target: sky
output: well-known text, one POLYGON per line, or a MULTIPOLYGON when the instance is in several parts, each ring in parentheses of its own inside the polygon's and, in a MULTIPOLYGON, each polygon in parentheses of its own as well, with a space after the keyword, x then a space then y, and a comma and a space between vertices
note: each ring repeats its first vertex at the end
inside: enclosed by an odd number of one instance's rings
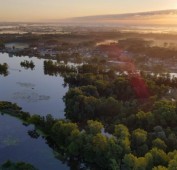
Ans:
POLYGON ((67 18, 85 16, 95 15, 110 14, 116 14, 125 13, 138 12, 158 10, 171 9, 177 9, 177 0, 0 0, 0 22, 17 21, 47 21, 67 18))

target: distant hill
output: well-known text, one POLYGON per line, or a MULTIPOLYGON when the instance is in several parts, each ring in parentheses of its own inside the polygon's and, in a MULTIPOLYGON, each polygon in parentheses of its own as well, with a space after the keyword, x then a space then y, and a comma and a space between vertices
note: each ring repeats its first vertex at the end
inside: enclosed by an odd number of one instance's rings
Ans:
POLYGON ((61 22, 74 23, 89 24, 100 23, 108 24, 135 25, 176 25, 177 27, 177 10, 172 9, 174 10, 169 10, 153 11, 145 12, 133 13, 119 14, 107 15, 89 16, 66 19, 61 22))

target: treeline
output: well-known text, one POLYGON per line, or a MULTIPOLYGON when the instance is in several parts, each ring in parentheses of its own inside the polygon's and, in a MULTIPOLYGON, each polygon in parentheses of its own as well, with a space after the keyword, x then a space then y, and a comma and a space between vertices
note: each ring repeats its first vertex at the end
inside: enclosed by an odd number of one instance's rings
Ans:
POLYGON ((151 73, 147 73, 142 71, 140 74, 142 75, 140 76, 143 76, 145 80, 149 81, 153 81, 157 86, 161 86, 162 85, 173 88, 177 88, 177 79, 176 77, 171 75, 167 73, 157 74, 151 73))
MULTIPOLYGON (((118 170, 119 169, 152 170, 160 169, 158 170, 164 169, 173 170, 176 166, 176 161, 177 154, 176 145, 175 141, 177 141, 174 132, 170 131, 169 127, 164 129, 162 126, 155 126, 151 133, 147 131, 142 128, 145 121, 146 123, 145 117, 151 117, 151 113, 140 112, 136 114, 137 119, 141 119, 144 121, 138 121, 142 124, 137 127, 132 129, 132 130, 125 125, 120 122, 120 123, 115 124, 112 134, 105 133, 104 130, 105 128, 101 122, 94 120, 88 120, 86 124, 82 129, 75 123, 71 122, 67 120, 58 120, 54 119, 51 115, 44 117, 38 115, 28 116, 25 120, 29 123, 33 123, 37 127, 47 134, 47 139, 52 145, 54 149, 58 151, 62 155, 64 160, 71 161, 75 161, 75 169, 79 169, 84 162, 85 167, 92 169, 118 170)), ((19 107, 14 104, 4 102, 0 102, 0 109, 3 113, 5 109, 11 108, 9 111, 13 112, 13 107, 17 117, 21 118, 21 114, 18 114, 18 109, 20 113, 22 113, 19 107)), ((159 108, 159 103, 156 103, 156 107, 159 108)), ((163 102, 161 107, 165 107, 163 102)), ((177 109, 174 106, 173 109, 177 109)), ((135 120, 134 123, 138 123, 135 120)))
POLYGON ((75 64, 76 65, 63 64, 62 62, 62 64, 57 61, 49 60, 45 60, 44 63, 44 72, 45 74, 54 75, 62 75, 63 77, 67 76, 66 77, 71 73, 79 74, 88 73, 98 74, 102 74, 106 73, 106 67, 102 65, 105 64, 106 61, 104 60, 100 60, 97 58, 93 58, 95 59, 86 60, 90 63, 89 64, 85 64, 83 63, 79 65, 75 64))
POLYGON ((29 69, 33 70, 35 67, 35 65, 33 61, 31 60, 32 61, 25 60, 20 63, 21 67, 23 67, 27 69, 31 68, 29 69))
POLYGON ((173 59, 177 57, 176 54, 177 50, 173 48, 160 47, 156 46, 152 46, 153 41, 149 41, 138 38, 126 38, 128 39, 119 40, 119 47, 123 49, 133 53, 137 55, 145 55, 152 58, 156 58, 166 60, 173 59))
POLYGON ((76 73, 77 71, 75 67, 73 66, 69 66, 64 64, 60 64, 56 62, 54 62, 51 60, 45 60, 44 63, 44 74, 49 75, 53 75, 51 76, 55 75, 56 76, 63 73, 67 73, 72 72, 76 73))

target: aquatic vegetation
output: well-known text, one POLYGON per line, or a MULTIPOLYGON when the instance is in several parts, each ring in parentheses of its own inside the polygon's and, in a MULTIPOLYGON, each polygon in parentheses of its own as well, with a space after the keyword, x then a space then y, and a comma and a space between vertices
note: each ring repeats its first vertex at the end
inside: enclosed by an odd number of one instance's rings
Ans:
POLYGON ((51 96, 41 95, 35 92, 28 91, 24 90, 26 91, 16 92, 13 94, 13 98, 19 100, 19 99, 30 103, 31 102, 35 102, 39 101, 48 100, 51 98, 49 97, 51 96))
POLYGON ((22 162, 16 162, 16 163, 9 161, 7 161, 1 165, 0 168, 0 169, 5 170, 37 170, 35 167, 30 164, 22 162))
POLYGON ((30 61, 24 60, 26 61, 24 61, 20 63, 21 67, 23 67, 27 69, 29 69, 29 67, 32 71, 33 70, 35 66, 33 61, 32 60, 30 61))
POLYGON ((20 143, 19 139, 12 136, 8 136, 1 141, 0 142, 2 145, 7 146, 11 146, 18 145, 20 143))
POLYGON ((2 75, 7 76, 8 74, 8 67, 7 63, 3 63, 5 64, 0 64, 0 75, 2 75))

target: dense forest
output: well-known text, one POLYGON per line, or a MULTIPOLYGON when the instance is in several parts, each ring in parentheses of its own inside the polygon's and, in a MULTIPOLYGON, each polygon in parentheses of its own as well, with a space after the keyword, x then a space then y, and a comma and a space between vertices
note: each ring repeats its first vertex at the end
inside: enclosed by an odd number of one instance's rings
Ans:
POLYGON ((61 159, 65 161, 69 164, 73 163, 71 169, 89 169, 122 170, 127 169, 142 170, 160 170, 165 169, 174 170, 177 166, 177 135, 176 131, 177 111, 177 104, 175 100, 175 96, 177 84, 177 78, 172 77, 168 74, 152 74, 144 72, 136 73, 121 73, 106 65, 100 63, 84 64, 79 66, 71 67, 55 63, 49 60, 44 62, 44 74, 55 75, 61 74, 64 78, 65 86, 69 86, 69 90, 63 98, 66 106, 65 111, 66 120, 62 120, 54 119, 50 114, 45 117, 37 115, 31 115, 23 111, 15 104, 7 102, 0 102, 0 109, 3 113, 7 113, 13 116, 20 118, 28 124, 32 124, 46 134, 46 140, 54 150, 60 152, 61 159))

